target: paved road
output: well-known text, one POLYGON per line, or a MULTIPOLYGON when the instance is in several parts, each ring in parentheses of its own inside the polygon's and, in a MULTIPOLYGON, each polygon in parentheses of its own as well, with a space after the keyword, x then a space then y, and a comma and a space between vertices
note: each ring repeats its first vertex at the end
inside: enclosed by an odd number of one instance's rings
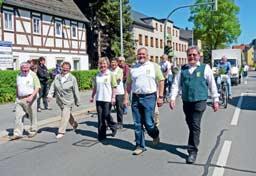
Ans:
POLYGON ((198 158, 196 164, 190 165, 184 163, 187 156, 186 147, 188 132, 182 111, 181 101, 177 101, 177 107, 174 111, 170 111, 167 103, 160 109, 161 117, 160 131, 161 143, 155 147, 151 145, 152 139, 146 135, 147 145, 147 151, 139 156, 135 156, 131 155, 134 145, 134 135, 130 110, 125 118, 125 128, 119 131, 115 138, 110 137, 105 143, 101 143, 97 142, 97 119, 95 115, 90 116, 83 114, 79 114, 79 130, 75 132, 71 130, 67 132, 64 138, 60 140, 56 140, 55 135, 57 123, 53 123, 41 128, 40 133, 34 138, 8 142, 2 141, 0 145, 0 165, 1 175, 6 176, 26 175, 39 176, 54 176, 58 175, 67 176, 73 175, 80 176, 96 176, 100 175, 109 176, 114 176, 118 175, 127 176, 136 175, 159 176, 223 176, 256 176, 255 128, 256 120, 255 116, 256 106, 256 72, 250 72, 248 83, 233 87, 233 100, 230 101, 227 109, 222 109, 216 113, 209 107, 205 113, 202 122, 202 130, 201 141, 198 158))

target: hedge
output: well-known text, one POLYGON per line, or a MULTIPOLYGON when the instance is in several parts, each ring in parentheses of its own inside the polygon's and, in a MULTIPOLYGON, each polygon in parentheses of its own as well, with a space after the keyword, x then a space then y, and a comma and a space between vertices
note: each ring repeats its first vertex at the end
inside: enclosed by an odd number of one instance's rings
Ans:
MULTIPOLYGON (((16 77, 19 72, 20 71, 7 70, 3 70, 5 71, 0 71, 0 101, 1 105, 3 103, 14 102, 16 98, 16 77)), ((87 71, 72 71, 72 74, 76 77, 78 82, 79 88, 81 90, 91 89, 92 87, 92 80, 95 76, 97 72, 97 70, 89 70, 87 71)))

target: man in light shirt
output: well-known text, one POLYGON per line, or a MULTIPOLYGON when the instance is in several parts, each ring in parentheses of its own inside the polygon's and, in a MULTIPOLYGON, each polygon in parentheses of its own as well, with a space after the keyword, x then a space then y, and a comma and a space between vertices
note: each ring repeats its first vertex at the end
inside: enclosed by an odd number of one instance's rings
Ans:
POLYGON ((174 110, 176 97, 181 89, 182 91, 183 110, 186 117, 186 121, 189 129, 188 150, 188 157, 186 162, 190 164, 195 162, 196 160, 200 138, 200 125, 202 116, 207 106, 206 101, 208 97, 208 89, 210 90, 213 101, 213 110, 216 111, 219 109, 219 96, 214 78, 213 73, 209 65, 204 64, 200 63, 200 53, 197 47, 191 46, 193 47, 188 48, 187 52, 188 60, 188 64, 184 65, 176 76, 173 83, 171 93, 171 100, 169 104, 170 108, 174 110))
POLYGON ((159 131, 157 127, 154 122, 154 114, 156 103, 157 101, 158 106, 162 106, 163 102, 163 98, 164 78, 161 72, 159 65, 155 63, 149 61, 148 54, 148 50, 145 48, 140 48, 137 52, 137 61, 130 70, 130 73, 127 79, 126 92, 124 102, 126 106, 128 103, 128 93, 132 93, 132 99, 131 106, 134 123, 135 133, 135 138, 136 146, 134 152, 133 150, 133 155, 139 155, 145 151, 146 149, 144 136, 144 132, 143 125, 149 135, 149 136, 153 138, 153 143, 154 145, 158 144, 160 140, 159 135, 159 131), (157 89, 158 88, 159 95, 157 98, 157 89))
POLYGON ((23 119, 27 113, 31 123, 30 129, 29 127, 28 131, 28 137, 32 137, 36 135, 37 133, 37 101, 36 103, 37 94, 40 88, 40 83, 38 78, 34 72, 30 70, 30 64, 26 62, 22 62, 20 68, 21 72, 17 75, 16 90, 16 94, 17 98, 16 103, 16 113, 15 126, 13 135, 10 140, 13 140, 18 139, 23 137, 23 133, 24 129, 23 119))

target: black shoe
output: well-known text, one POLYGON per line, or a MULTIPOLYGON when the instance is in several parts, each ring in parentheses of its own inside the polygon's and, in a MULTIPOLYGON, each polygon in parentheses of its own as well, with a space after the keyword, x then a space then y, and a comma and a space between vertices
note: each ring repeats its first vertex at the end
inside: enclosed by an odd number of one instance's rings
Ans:
POLYGON ((112 132, 111 136, 114 137, 115 137, 116 133, 117 133, 117 129, 115 127, 113 130, 112 128, 112 132))
POLYGON ((103 141, 106 139, 106 136, 98 136, 98 141, 102 142, 103 141))
POLYGON ((192 164, 196 161, 197 153, 190 153, 186 161, 187 164, 192 164))

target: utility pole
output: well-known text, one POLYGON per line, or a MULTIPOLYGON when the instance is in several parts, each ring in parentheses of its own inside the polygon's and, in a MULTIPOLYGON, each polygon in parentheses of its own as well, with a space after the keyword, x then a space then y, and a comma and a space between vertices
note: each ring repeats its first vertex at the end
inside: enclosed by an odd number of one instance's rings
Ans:
POLYGON ((120 9, 120 50, 122 58, 124 55, 124 52, 123 49, 124 51, 123 46, 123 17, 122 12, 123 14, 122 9, 122 0, 119 1, 120 9))

